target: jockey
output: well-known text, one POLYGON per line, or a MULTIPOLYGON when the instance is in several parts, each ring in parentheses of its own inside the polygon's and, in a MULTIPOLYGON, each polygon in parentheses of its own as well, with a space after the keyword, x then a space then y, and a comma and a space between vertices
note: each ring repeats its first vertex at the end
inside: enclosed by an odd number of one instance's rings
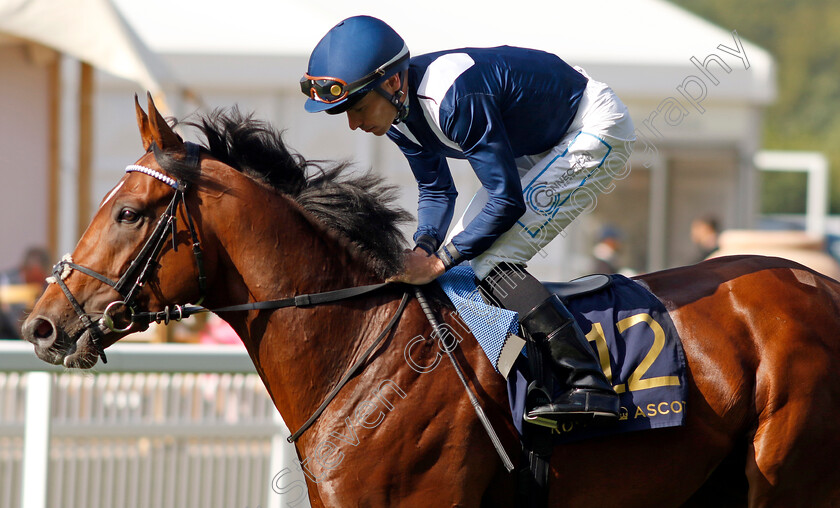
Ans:
POLYGON ((456 49, 411 57, 403 39, 383 21, 369 16, 355 16, 338 23, 314 48, 300 86, 308 97, 304 108, 309 112, 346 113, 350 128, 390 137, 405 155, 419 187, 418 222, 414 249, 406 254, 403 273, 392 280, 415 284, 429 283, 454 265, 469 260, 485 298, 518 314, 527 338, 549 353, 559 379, 565 382, 564 393, 527 411, 526 420, 548 426, 582 417, 612 420, 618 417, 619 400, 582 331, 558 297, 549 293, 523 266, 582 211, 595 205, 596 194, 609 188, 614 177, 621 175, 635 139, 633 125, 626 108, 607 85, 590 79, 582 69, 571 67, 555 55, 535 50, 510 47, 456 49), (482 186, 453 230, 447 235, 457 194, 446 158, 468 159, 482 186))

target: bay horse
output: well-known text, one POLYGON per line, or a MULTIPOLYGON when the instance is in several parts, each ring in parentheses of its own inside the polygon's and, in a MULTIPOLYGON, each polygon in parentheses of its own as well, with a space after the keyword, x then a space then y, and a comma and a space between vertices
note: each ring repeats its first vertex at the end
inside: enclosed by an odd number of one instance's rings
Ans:
MULTIPOLYGON (((207 141, 197 153, 164 120, 149 99, 148 116, 134 100, 145 153, 106 196, 64 268, 37 303, 21 330, 42 360, 72 368, 91 368, 107 347, 132 331, 112 331, 93 322, 100 315, 126 320, 127 308, 104 310, 130 291, 137 307, 151 312, 204 298, 203 306, 213 308, 378 283, 398 270, 404 244, 397 225, 407 215, 393 207, 391 189, 370 174, 345 175, 338 166, 308 161, 288 150, 272 127, 234 109, 205 115, 196 125, 207 141), (155 258, 143 267, 146 284, 116 292, 110 283, 127 272, 138 273, 131 261, 145 254, 155 258), (149 255, 146 246, 165 210, 173 211, 172 242, 158 242, 149 255), (200 245, 200 258, 190 244, 200 245)), ((840 284, 792 261, 740 255, 638 277, 666 305, 679 332, 687 361, 689 394, 685 426, 591 439, 556 447, 550 463, 550 506, 591 507, 712 506, 817 507, 840 505, 840 442, 837 421, 840 411, 840 284), (713 501, 706 495, 715 470, 728 465, 736 481, 720 482, 713 501)), ((297 442, 312 507, 510 507, 516 505, 514 475, 505 471, 465 394, 452 366, 440 360, 440 347, 417 300, 411 299, 385 339, 297 442), (437 366, 426 371, 408 365, 437 366)), ((391 284, 368 295, 323 305, 220 313, 241 338, 274 403, 291 430, 300 427, 397 312, 406 288, 391 284)), ((518 437, 511 421, 504 380, 496 373, 473 338, 466 334, 453 353, 511 457, 518 457, 518 437)), ((432 303, 443 322, 452 323, 454 310, 440 299, 432 303)))

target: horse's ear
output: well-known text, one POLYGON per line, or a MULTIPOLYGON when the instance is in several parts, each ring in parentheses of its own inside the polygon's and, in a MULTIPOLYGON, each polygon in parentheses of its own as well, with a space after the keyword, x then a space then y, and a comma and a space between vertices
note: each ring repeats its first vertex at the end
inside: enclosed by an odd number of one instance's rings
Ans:
POLYGON ((144 150, 148 151, 153 141, 151 133, 151 127, 148 117, 139 104, 139 100, 137 94, 135 94, 135 106, 137 121, 141 136, 144 150))
POLYGON ((182 139, 176 134, 158 111, 152 98, 151 94, 147 92, 148 104, 148 114, 151 138, 162 151, 167 149, 178 150, 182 149, 184 145, 182 139))

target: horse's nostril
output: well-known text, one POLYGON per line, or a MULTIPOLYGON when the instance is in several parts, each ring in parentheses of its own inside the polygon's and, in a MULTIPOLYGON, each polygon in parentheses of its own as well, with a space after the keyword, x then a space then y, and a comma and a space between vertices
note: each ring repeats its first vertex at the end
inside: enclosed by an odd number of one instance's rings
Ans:
POLYGON ((52 336, 55 332, 53 325, 47 320, 41 318, 37 318, 35 323, 33 323, 32 329, 33 335, 35 339, 46 339, 52 336))

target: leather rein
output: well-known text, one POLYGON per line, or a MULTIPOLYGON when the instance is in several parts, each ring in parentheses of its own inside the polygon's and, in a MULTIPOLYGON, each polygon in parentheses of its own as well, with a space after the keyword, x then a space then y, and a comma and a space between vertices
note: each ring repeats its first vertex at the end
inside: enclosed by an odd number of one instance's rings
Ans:
MULTIPOLYGON (((68 254, 53 267, 53 275, 48 282, 57 284, 65 295, 84 326, 91 333, 91 343, 103 361, 107 363, 103 345, 105 334, 111 332, 125 332, 131 330, 135 323, 147 326, 152 322, 167 324, 171 321, 179 321, 198 313, 209 312, 213 313, 258 310, 272 310, 290 307, 307 307, 340 301, 368 294, 384 287, 390 283, 383 283, 294 296, 282 299, 242 304, 210 309, 199 305, 205 299, 207 281, 204 271, 202 250, 192 217, 189 212, 185 196, 187 185, 151 168, 137 165, 128 165, 126 172, 140 172, 171 186, 175 192, 169 204, 160 217, 152 233, 140 251, 124 273, 116 281, 89 268, 75 264, 68 254), (173 250, 177 250, 176 233, 176 216, 179 205, 183 207, 197 268, 200 297, 198 304, 165 306, 164 310, 156 312, 139 311, 135 298, 148 281, 158 264, 157 260, 167 239, 171 236, 173 250), (96 279, 113 288, 122 298, 107 305, 99 321, 93 321, 74 296, 64 281, 74 269, 96 279), (120 307, 127 309, 130 316, 130 323, 124 327, 118 327, 111 313, 120 307)), ((314 423, 342 388, 360 369, 383 340, 395 326, 407 304, 409 293, 405 291, 396 311, 389 322, 369 347, 348 370, 309 419, 286 440, 293 443, 314 423)), ((194 143, 186 142, 187 155, 184 163, 197 167, 199 163, 200 147, 194 143)))
MULTIPOLYGON (((115 281, 93 270, 75 263, 69 255, 64 256, 53 268, 52 275, 48 282, 57 284, 68 299, 85 328, 90 331, 92 344, 105 364, 107 359, 104 353, 104 334, 109 331, 122 332, 130 330, 134 326, 137 307, 135 299, 150 277, 167 238, 171 234, 173 250, 177 250, 177 244, 175 240, 176 216, 179 204, 183 205, 193 245, 193 249, 199 273, 198 280, 203 301, 206 285, 206 279, 203 268, 203 258, 194 224, 185 200, 186 184, 175 180, 157 171, 143 166, 129 165, 125 172, 140 172, 156 178, 173 188, 175 192, 169 204, 160 217, 152 233, 126 271, 115 281), (96 279, 113 288, 122 298, 107 305, 100 319, 96 322, 85 312, 64 281, 74 269, 96 279), (122 328, 117 327, 111 313, 120 306, 128 310, 132 318, 127 326, 122 328)), ((200 154, 200 147, 192 143, 186 143, 187 153, 185 163, 198 166, 200 154)))

